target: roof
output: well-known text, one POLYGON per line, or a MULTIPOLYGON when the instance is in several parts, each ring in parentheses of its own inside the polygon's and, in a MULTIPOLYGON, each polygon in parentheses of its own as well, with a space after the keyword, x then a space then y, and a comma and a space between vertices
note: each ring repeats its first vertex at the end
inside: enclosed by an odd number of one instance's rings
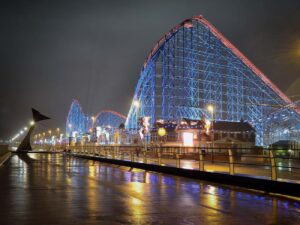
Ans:
POLYGON ((192 129, 203 129, 205 126, 205 122, 202 120, 194 120, 186 118, 182 118, 182 119, 178 125, 177 128, 177 130, 192 129))
POLYGON ((213 122, 213 130, 219 131, 232 132, 255 132, 255 129, 247 122, 242 122, 244 121, 238 122, 220 121, 217 121, 213 122))
POLYGON ((291 140, 280 140, 270 145, 275 146, 273 145, 280 146, 290 145, 296 143, 297 143, 297 141, 291 140))
POLYGON ((160 128, 165 128, 167 132, 172 132, 176 129, 177 125, 176 123, 171 123, 173 122, 168 123, 164 123, 156 122, 154 126, 151 130, 152 131, 156 131, 160 128))

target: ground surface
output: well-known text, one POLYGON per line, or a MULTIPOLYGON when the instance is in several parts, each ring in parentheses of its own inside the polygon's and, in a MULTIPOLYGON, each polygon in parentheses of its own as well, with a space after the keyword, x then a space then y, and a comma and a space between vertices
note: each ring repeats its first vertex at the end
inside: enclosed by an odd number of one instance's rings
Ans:
POLYGON ((60 154, 45 154, 32 153, 20 155, 14 155, 10 161, 0 168, 0 200, 1 204, 0 217, 0 225, 23 224, 116 224, 220 224, 270 224, 291 225, 300 223, 300 202, 224 186, 156 173, 105 164, 88 160, 67 157, 60 154))

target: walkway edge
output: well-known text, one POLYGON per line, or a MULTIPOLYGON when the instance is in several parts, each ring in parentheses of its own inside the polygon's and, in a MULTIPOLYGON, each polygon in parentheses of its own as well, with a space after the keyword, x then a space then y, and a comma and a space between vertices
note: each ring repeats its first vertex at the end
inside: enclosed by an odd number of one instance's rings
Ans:
POLYGON ((11 152, 7 152, 6 154, 1 157, 0 158, 0 168, 11 156, 11 152))
POLYGON ((86 155, 70 154, 71 156, 87 159, 108 163, 137 168, 151 171, 164 173, 179 176, 201 180, 230 185, 267 192, 268 193, 272 193, 292 196, 296 197, 300 197, 300 184, 277 181, 268 180, 250 177, 234 175, 212 172, 208 172, 178 168, 166 166, 161 166, 150 164, 126 161, 114 159, 109 159, 100 157, 88 156, 86 155))

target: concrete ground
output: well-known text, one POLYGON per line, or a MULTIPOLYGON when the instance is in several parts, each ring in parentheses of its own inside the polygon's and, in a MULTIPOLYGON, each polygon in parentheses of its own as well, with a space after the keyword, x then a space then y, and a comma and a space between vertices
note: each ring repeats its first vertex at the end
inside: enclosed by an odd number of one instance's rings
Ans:
POLYGON ((5 165, 0 168, 0 201, 2 206, 0 212, 0 224, 6 225, 17 224, 70 224, 74 225, 79 224, 208 224, 212 225, 219 224, 239 225, 262 224, 297 225, 300 220, 300 202, 296 200, 289 200, 285 198, 267 195, 242 189, 157 173, 148 172, 131 168, 118 166, 56 154, 46 154, 31 153, 15 155, 5 165))

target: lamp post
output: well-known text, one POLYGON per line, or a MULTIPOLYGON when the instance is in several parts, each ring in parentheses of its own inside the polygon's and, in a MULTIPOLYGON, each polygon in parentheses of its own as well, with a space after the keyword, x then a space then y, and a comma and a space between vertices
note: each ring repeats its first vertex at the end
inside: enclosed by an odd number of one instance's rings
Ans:
POLYGON ((71 128, 72 130, 72 125, 70 122, 68 125, 68 129, 69 128, 67 133, 66 136, 68 140, 68 147, 70 147, 70 143, 71 145, 70 140, 72 137, 72 132, 71 128))
POLYGON ((165 128, 163 127, 162 127, 158 129, 157 132, 160 138, 160 148, 162 146, 163 140, 162 138, 167 134, 167 132, 165 128))
POLYGON ((91 116, 92 123, 92 127, 94 127, 95 120, 96 120, 95 116, 91 116))
POLYGON ((208 105, 207 109, 211 114, 211 125, 212 141, 212 153, 211 158, 213 164, 214 158, 213 154, 214 146, 214 134, 213 130, 214 118, 214 106, 212 105, 208 105))
POLYGON ((93 143, 95 138, 96 139, 95 137, 98 136, 96 134, 95 125, 96 117, 95 116, 91 116, 92 124, 89 130, 89 132, 91 136, 90 135, 91 139, 90 139, 93 143))
POLYGON ((139 113, 140 103, 138 99, 135 99, 133 102, 133 104, 136 109, 136 134, 133 141, 136 142, 138 142, 138 130, 139 126, 138 128, 139 113))
POLYGON ((214 109, 213 105, 208 105, 207 109, 211 114, 211 129, 213 134, 212 143, 213 148, 214 146, 214 134, 213 130, 214 118, 214 109))
POLYGON ((136 119, 137 125, 136 123, 137 129, 138 132, 138 124, 139 114, 140 102, 138 100, 134 100, 133 105, 135 106, 136 110, 136 119))

